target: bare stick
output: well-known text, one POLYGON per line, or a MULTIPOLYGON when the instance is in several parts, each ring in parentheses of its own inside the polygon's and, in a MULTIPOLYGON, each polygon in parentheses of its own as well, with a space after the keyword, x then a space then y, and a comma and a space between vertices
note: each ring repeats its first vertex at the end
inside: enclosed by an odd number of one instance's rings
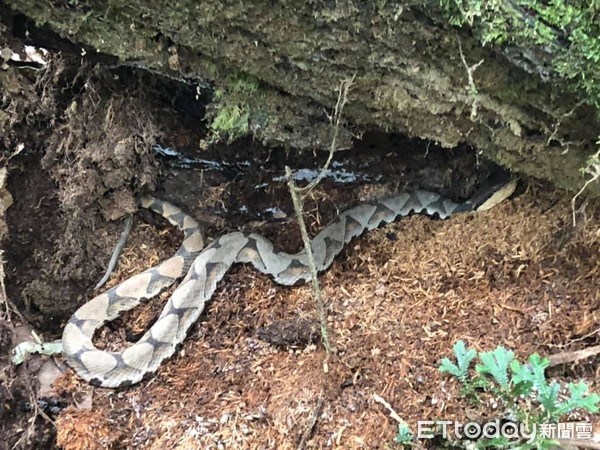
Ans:
POLYGON ((379 403, 385 407, 388 411, 390 415, 390 417, 400 424, 406 424, 406 423, 398 414, 387 401, 380 396, 376 394, 373 394, 373 400, 378 403, 379 403))
POLYGON ((304 199, 318 184, 325 176, 334 154, 337 149, 337 142, 342 112, 343 108, 347 101, 347 96, 355 76, 341 82, 338 94, 338 98, 332 119, 332 123, 334 128, 334 132, 327 161, 317 176, 313 181, 303 188, 299 188, 295 183, 290 167, 285 167, 288 187, 291 195, 307 258, 308 265, 311 276, 311 283, 316 302, 319 317, 321 334, 324 346, 329 357, 333 350, 329 339, 329 335, 327 326, 326 313, 320 288, 318 281, 318 273, 315 262, 310 239, 308 233, 304 219, 304 199))
POLYGON ((328 158, 316 178, 306 186, 302 188, 296 188, 300 194, 308 195, 321 181, 326 175, 329 167, 333 159, 334 154, 337 150, 337 144, 343 108, 347 102, 348 93, 354 81, 355 75, 354 75, 349 79, 343 80, 340 84, 338 92, 338 97, 332 118, 332 123, 334 130, 334 132, 330 146, 328 158))
POLYGON ((572 351, 564 352, 553 355, 548 358, 550 362, 549 367, 573 362, 577 362, 590 357, 595 356, 600 353, 600 345, 596 345, 588 348, 576 351, 572 351))
POLYGON ((329 336, 326 321, 326 315, 322 298, 322 294, 318 282, 318 273, 315 262, 310 239, 308 235, 303 213, 303 206, 304 200, 293 180, 290 168, 286 166, 286 175, 288 179, 288 185, 296 214, 298 223, 307 257, 308 266, 311 274, 311 283, 314 295, 316 300, 320 323, 320 327, 323 344, 326 350, 328 357, 332 352, 332 348, 329 340, 329 336))
POLYGON ((591 440, 585 439, 556 439, 559 445, 557 448, 595 449, 596 450, 600 449, 600 443, 591 440))
POLYGON ((39 407, 37 397, 35 393, 31 384, 31 380, 27 379, 26 383, 28 388, 29 398, 30 403, 33 408, 33 413, 29 420, 28 419, 29 425, 26 432, 22 433, 19 439, 13 446, 11 449, 12 450, 19 448, 33 437, 36 427, 36 421, 38 416, 42 417, 45 420, 54 428, 56 428, 56 425, 44 411, 39 407))
POLYGON ((5 277, 3 251, 4 250, 0 250, 0 301, 4 306, 5 311, 1 318, 5 318, 9 322, 11 322, 10 309, 7 294, 6 296, 5 281, 4 283, 5 277))
POLYGON ((23 324, 27 323, 26 319, 20 312, 18 308, 11 302, 6 293, 5 284, 5 272, 4 267, 5 263, 3 255, 4 254, 3 250, 0 250, 0 301, 4 306, 4 312, 0 311, 0 320, 5 320, 9 323, 13 323, 11 312, 17 315, 19 319, 23 324))

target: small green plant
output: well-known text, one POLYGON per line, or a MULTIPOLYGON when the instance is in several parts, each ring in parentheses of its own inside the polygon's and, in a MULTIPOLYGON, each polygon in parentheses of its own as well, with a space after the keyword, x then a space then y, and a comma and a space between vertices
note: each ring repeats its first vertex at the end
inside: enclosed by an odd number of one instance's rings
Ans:
POLYGON ((405 423, 399 423, 398 426, 398 432, 395 438, 394 437, 394 442, 400 444, 404 446, 411 446, 413 441, 414 437, 407 424, 405 423))
POLYGON ((214 112, 212 121, 210 126, 211 132, 210 141, 217 141, 225 137, 229 143, 249 133, 250 105, 249 98, 255 94, 259 87, 259 83, 257 79, 247 74, 239 73, 230 78, 224 87, 216 91, 214 96, 213 103, 214 112))
POLYGON ((474 349, 467 350, 463 341, 458 340, 453 347, 453 350, 457 359, 457 364, 452 363, 447 357, 442 359, 440 371, 449 373, 459 379, 463 384, 467 384, 468 371, 471 363, 477 354, 474 349))
MULTIPOLYGON (((577 410, 596 413, 599 409, 600 396, 594 393, 587 394, 588 388, 584 382, 566 384, 566 389, 559 382, 546 380, 545 370, 549 364, 548 359, 542 358, 537 354, 531 355, 525 364, 518 361, 513 352, 501 346, 490 352, 482 352, 478 354, 475 350, 467 348, 463 341, 458 341, 453 347, 456 363, 445 357, 441 362, 440 371, 456 377, 462 384, 462 394, 478 401, 482 395, 490 395, 494 397, 499 406, 504 408, 506 419, 526 424, 531 429, 540 430, 540 425, 559 422, 565 415, 577 410), (480 362, 475 365, 474 375, 470 370, 472 363, 477 356, 480 362)), ((506 438, 499 437, 492 439, 481 439, 476 443, 480 449, 492 445, 496 448, 515 448, 515 442, 511 442, 506 438)), ((555 443, 537 432, 531 442, 519 443, 518 448, 548 448, 555 443)))

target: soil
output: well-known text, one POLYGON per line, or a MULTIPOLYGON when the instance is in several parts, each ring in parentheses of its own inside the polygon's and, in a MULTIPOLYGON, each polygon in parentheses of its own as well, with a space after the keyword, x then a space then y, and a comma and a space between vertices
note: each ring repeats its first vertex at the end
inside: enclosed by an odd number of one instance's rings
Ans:
MULTIPOLYGON (((110 287, 175 253, 181 236, 158 218, 136 208, 135 196, 146 191, 175 203, 197 218, 209 239, 233 230, 257 231, 288 252, 302 248, 287 187, 281 179, 286 165, 296 171, 321 168, 327 155, 266 148, 248 138, 229 145, 206 142, 208 131, 202 117, 211 89, 163 78, 142 70, 51 51, 46 68, 5 63, 0 73, 3 88, 1 156, 10 173, 8 187, 15 201, 5 216, 9 232, 3 243, 7 310, 0 323, 2 375, 0 382, 0 448, 251 448, 327 448, 393 448, 398 425, 373 395, 382 396, 414 430, 417 420, 478 420, 499 414, 485 407, 466 407, 454 382, 438 371, 440 358, 452 355, 452 346, 459 338, 478 350, 490 350, 500 343, 524 359, 534 352, 547 356, 566 350, 578 350, 598 343, 600 203, 589 201, 578 211, 576 228, 572 226, 570 195, 533 180, 522 180, 519 195, 486 213, 459 215, 445 222, 414 216, 354 240, 320 279, 326 300, 329 330, 336 352, 328 361, 321 343, 313 296, 309 287, 283 288, 247 267, 237 266, 227 273, 209 307, 174 358, 165 363, 154 377, 126 390, 91 389, 69 370, 54 383, 53 395, 39 397, 38 362, 16 369, 7 362, 21 325, 30 324, 48 340, 59 338, 67 318, 94 294, 93 287, 101 277, 128 213, 136 219, 118 266, 109 283, 110 287)), ((494 168, 471 148, 441 149, 434 144, 372 130, 356 138, 353 149, 336 154, 333 169, 343 180, 325 179, 305 202, 306 220, 313 235, 346 207, 405 188, 427 188, 459 201, 469 197, 494 168)), ((159 315, 167 293, 103 328, 95 340, 100 347, 133 340, 159 315)), ((585 380, 597 392, 596 358, 552 369, 548 375, 563 381, 585 380)), ((0 35, 13 49, 19 42, 9 30, 0 27, 0 35)))

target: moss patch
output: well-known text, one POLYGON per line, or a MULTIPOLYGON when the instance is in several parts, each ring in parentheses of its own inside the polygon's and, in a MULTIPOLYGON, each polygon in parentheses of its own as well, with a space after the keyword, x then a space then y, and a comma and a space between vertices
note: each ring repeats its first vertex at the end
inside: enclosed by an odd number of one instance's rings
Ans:
POLYGON ((558 0, 547 1, 535 0, 519 0, 512 2, 496 0, 440 0, 450 23, 459 26, 468 25, 476 32, 483 44, 494 44, 506 47, 515 46, 521 49, 522 56, 527 57, 520 62, 528 71, 536 73, 545 78, 557 77, 568 82, 574 89, 584 91, 589 103, 600 109, 600 3, 580 0, 569 2, 558 0))
POLYGON ((253 96, 255 96, 259 88, 259 80, 252 76, 244 73, 237 73, 226 82, 224 87, 216 90, 213 100, 212 111, 209 115, 213 117, 210 127, 212 134, 212 140, 218 140, 226 137, 228 142, 230 142, 244 136, 250 132, 249 121, 251 112, 251 108, 250 104, 253 96))

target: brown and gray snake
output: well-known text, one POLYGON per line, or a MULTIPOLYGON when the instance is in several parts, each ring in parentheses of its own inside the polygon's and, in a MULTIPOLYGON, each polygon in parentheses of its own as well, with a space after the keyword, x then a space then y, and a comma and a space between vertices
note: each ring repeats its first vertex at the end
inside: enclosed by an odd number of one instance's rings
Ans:
MULTIPOLYGON (((183 242, 175 255, 156 266, 130 278, 94 298, 79 308, 68 321, 62 336, 63 352, 67 362, 82 378, 97 386, 113 388, 128 386, 141 381, 145 375, 155 372, 164 360, 173 355, 178 345, 183 342, 190 327, 198 318, 226 272, 234 263, 249 263, 281 285, 290 285, 310 280, 305 250, 293 255, 275 251, 271 242, 258 234, 234 232, 221 236, 205 248, 203 237, 197 222, 174 205, 152 197, 141 197, 140 206, 161 215, 184 232, 183 242), (110 352, 97 349, 92 341, 95 331, 124 312, 155 296, 182 277, 183 281, 168 300, 159 318, 138 342, 119 352, 110 352)), ((491 191, 476 193, 471 200, 463 203, 456 203, 436 193, 422 190, 400 193, 387 199, 361 204, 344 212, 312 239, 312 247, 318 272, 327 269, 337 255, 350 240, 366 231, 413 213, 422 213, 444 219, 458 213, 485 209, 511 195, 516 182, 511 181, 491 191)))

